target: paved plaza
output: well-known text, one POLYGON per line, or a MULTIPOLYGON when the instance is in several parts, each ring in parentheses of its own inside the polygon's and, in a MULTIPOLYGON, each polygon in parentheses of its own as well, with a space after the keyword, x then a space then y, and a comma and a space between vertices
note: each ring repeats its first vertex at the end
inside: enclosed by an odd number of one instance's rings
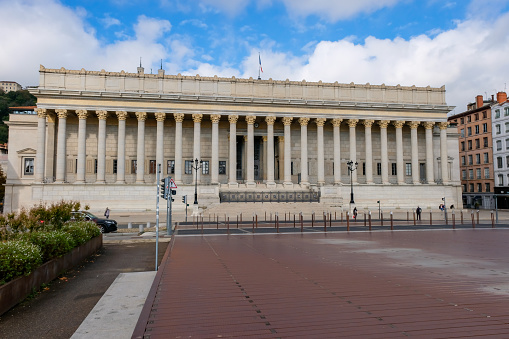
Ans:
POLYGON ((509 338, 509 269, 508 252, 509 230, 505 229, 408 230, 365 232, 321 232, 284 234, 204 235, 186 236, 176 233, 160 266, 133 336, 137 338, 224 338, 228 337, 277 338, 393 338, 401 337, 438 338, 473 337, 509 338))

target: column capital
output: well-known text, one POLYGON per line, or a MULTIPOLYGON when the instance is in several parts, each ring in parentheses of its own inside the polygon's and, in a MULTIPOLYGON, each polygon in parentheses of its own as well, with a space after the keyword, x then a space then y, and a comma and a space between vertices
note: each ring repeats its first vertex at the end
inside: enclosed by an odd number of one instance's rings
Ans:
POLYGON ((255 120, 256 120, 256 116, 246 116, 245 118, 247 123, 250 124, 254 124, 255 120))
POLYGON ((39 118, 46 118, 47 116, 47 110, 43 108, 37 108, 36 111, 39 118))
POLYGON ((68 114, 68 113, 67 109, 56 109, 55 111, 59 119, 66 119, 68 114))
POLYGON ((263 142, 267 142, 268 140, 268 136, 264 135, 266 136, 262 136, 262 138, 263 142))
POLYGON ((124 122, 127 118, 127 112, 125 111, 117 111, 115 112, 119 121, 124 120, 124 122))
POLYGON ((216 114, 212 114, 214 115, 210 115, 210 118, 213 123, 219 123, 221 116, 222 115, 216 114))
POLYGON ((156 112, 155 115, 156 121, 160 122, 164 122, 166 115, 166 113, 164 112, 156 112))
POLYGON ((244 142, 247 142, 248 141, 248 137, 249 136, 245 135, 243 137, 244 142))
POLYGON ((284 136, 278 136, 278 141, 280 142, 284 142, 284 136))
POLYGON ((96 111, 96 115, 97 115, 99 120, 106 120, 108 115, 108 112, 105 110, 98 110, 96 111))
POLYGON ((232 124, 236 124, 239 117, 238 115, 230 115, 229 114, 228 119, 231 125, 232 124))
POLYGON ((437 125, 439 125, 439 129, 442 130, 446 130, 448 127, 449 122, 441 122, 437 125))
POLYGON ((282 121, 285 126, 287 126, 291 125, 293 118, 294 117, 284 117, 283 116, 282 121))
POLYGON ((369 120, 363 120, 363 123, 366 128, 371 128, 375 121, 373 120, 367 119, 369 120))
POLYGON ((347 122, 350 128, 355 128, 357 124, 359 121, 359 119, 349 119, 348 122, 347 122))
POLYGON ((341 124, 343 120, 342 118, 333 118, 331 122, 334 127, 340 127, 341 124))
POLYGON ((198 113, 194 113, 193 115, 192 113, 192 118, 195 123, 201 123, 202 117, 203 119, 203 114, 198 113))
POLYGON ((147 117, 147 113, 145 112, 136 112, 135 114, 139 122, 140 121, 145 121, 147 117))
POLYGON ((184 113, 174 113, 174 118, 176 122, 181 123, 183 122, 184 118, 184 113))
POLYGON ((267 116, 266 118, 265 116, 265 120, 267 124, 268 125, 273 125, 276 119, 276 117, 274 116, 267 116))
POLYGON ((409 121, 408 124, 409 125, 411 129, 417 129, 420 124, 420 122, 418 121, 409 121))
POLYGON ((393 121, 393 125, 397 128, 402 128, 405 123, 405 121, 399 120, 395 120, 397 121, 393 121))
POLYGON ((88 111, 86 110, 76 110, 76 113, 79 119, 82 120, 87 119, 88 113, 88 111))
POLYGON ((316 120, 315 118, 315 123, 316 123, 318 127, 323 127, 326 121, 326 118, 317 118, 316 120))
POLYGON ((307 126, 309 121, 310 121, 310 118, 306 117, 302 117, 298 119, 299 122, 301 126, 307 126))
POLYGON ((378 122, 378 123, 380 127, 381 128, 386 129, 388 126, 390 122, 389 120, 381 120, 379 121, 378 122))
POLYGON ((423 122, 423 127, 424 125, 425 129, 433 129, 433 128, 435 124, 435 122, 431 121, 427 121, 423 122))

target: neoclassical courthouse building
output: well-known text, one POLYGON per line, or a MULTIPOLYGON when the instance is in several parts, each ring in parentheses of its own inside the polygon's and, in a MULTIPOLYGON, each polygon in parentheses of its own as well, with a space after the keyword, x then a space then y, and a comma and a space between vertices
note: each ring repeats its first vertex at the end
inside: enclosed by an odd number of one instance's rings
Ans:
POLYGON ((11 114, 9 122, 9 164, 6 187, 5 211, 17 210, 24 206, 61 200, 77 200, 90 205, 92 209, 139 210, 155 210, 157 191, 156 172, 161 164, 161 177, 171 176, 178 185, 174 208, 184 208, 180 197, 186 194, 192 205, 196 182, 200 208, 225 202, 250 201, 315 201, 335 207, 348 206, 352 187, 358 208, 385 206, 396 208, 435 208, 446 198, 448 204, 460 205, 462 200, 459 173, 457 129, 447 125, 447 114, 452 108, 445 103, 445 88, 418 87, 291 81, 168 75, 162 69, 156 74, 145 74, 141 66, 136 73, 56 69, 48 69, 40 66, 40 85, 29 90, 38 98, 36 114, 11 114), (202 162, 197 174, 193 168, 195 158, 202 162), (354 171, 349 171, 348 161, 359 164, 354 171))

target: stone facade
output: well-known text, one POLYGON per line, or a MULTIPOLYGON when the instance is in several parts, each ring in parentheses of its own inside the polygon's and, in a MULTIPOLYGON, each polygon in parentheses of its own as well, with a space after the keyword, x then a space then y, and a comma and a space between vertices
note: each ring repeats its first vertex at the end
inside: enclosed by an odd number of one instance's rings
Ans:
MULTIPOLYGON (((444 88, 282 81, 172 75, 144 73, 142 68, 135 74, 121 73, 46 69, 41 65, 39 87, 30 90, 38 99, 37 116, 11 115, 9 164, 5 210, 16 210, 26 205, 63 199, 78 199, 96 209, 108 206, 117 210, 143 210, 155 208, 157 165, 161 164, 163 177, 169 175, 178 183, 177 195, 193 195, 196 178, 200 206, 218 203, 221 192, 246 192, 305 191, 319 192, 321 203, 342 206, 349 203, 351 178, 357 206, 374 206, 378 200, 393 207, 437 207, 443 197, 455 204, 461 202, 457 130, 448 128, 446 114, 453 108, 446 105, 444 88), (204 161, 197 175, 191 167, 193 159, 204 161), (357 169, 350 173, 347 163, 351 160, 358 163, 357 169), (33 166, 31 173, 24 165, 32 158, 33 166)), ((179 199, 175 199, 175 208, 184 208, 179 199)))

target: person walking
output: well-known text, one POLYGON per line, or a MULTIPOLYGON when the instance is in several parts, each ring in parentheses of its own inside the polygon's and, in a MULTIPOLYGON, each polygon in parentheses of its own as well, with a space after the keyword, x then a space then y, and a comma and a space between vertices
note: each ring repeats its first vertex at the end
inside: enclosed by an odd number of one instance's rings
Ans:
POLYGON ((356 222, 357 218, 357 209, 358 208, 354 207, 353 214, 354 219, 356 222))
POLYGON ((421 215, 422 209, 418 206, 416 210, 417 220, 421 220, 421 215))
POLYGON ((107 207, 104 213, 104 216, 108 219, 109 219, 110 211, 108 207, 107 207))

